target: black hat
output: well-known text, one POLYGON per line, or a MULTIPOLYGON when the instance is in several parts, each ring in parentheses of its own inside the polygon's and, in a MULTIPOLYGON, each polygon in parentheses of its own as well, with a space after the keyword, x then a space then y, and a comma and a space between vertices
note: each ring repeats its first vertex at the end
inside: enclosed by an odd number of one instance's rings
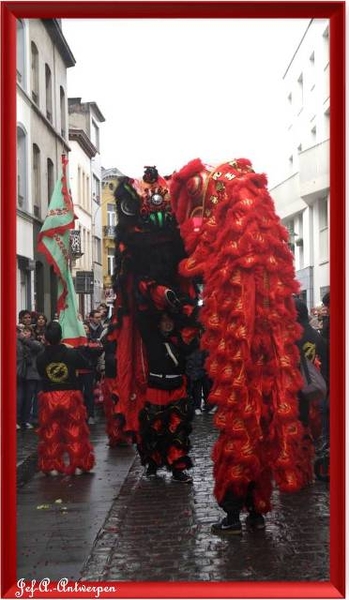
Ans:
POLYGON ((327 292, 322 299, 323 304, 327 307, 331 306, 330 305, 330 292, 327 292))
POLYGON ((309 314, 307 306, 301 299, 297 298, 294 299, 296 309, 297 311, 297 318, 298 322, 302 323, 309 322, 309 314))

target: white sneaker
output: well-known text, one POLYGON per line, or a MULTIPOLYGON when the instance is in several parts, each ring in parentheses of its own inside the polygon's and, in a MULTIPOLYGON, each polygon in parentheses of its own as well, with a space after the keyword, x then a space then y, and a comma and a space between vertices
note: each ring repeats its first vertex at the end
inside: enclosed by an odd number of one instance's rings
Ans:
POLYGON ((22 428, 20 426, 17 422, 16 427, 16 429, 19 430, 22 428))
POLYGON ((197 408, 196 410, 195 408, 195 415, 201 415, 202 413, 201 409, 197 408))
POLYGON ((33 425, 30 423, 28 421, 25 425, 26 429, 33 429, 33 425))
POLYGON ((84 470, 80 468, 76 468, 74 474, 77 476, 81 475, 85 472, 84 470))
POLYGON ((49 474, 51 476, 58 476, 59 474, 60 473, 56 470, 54 469, 50 471, 49 474))
POLYGON ((95 425, 95 419, 93 417, 89 417, 88 422, 89 425, 95 425))

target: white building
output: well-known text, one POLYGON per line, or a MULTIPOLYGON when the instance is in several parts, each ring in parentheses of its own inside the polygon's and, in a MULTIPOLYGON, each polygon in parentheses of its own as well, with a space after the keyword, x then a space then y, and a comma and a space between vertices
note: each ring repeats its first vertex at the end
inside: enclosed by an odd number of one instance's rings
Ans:
MULTIPOLYGON (((79 205, 82 220, 78 225, 81 230, 82 240, 82 250, 84 254, 84 258, 77 261, 75 273, 83 267, 83 271, 92 273, 93 289, 91 293, 91 309, 95 308, 103 299, 102 241, 101 197, 102 181, 102 171, 100 155, 100 124, 106 120, 95 102, 82 102, 80 98, 68 98, 69 112, 69 122, 70 132, 77 131, 84 132, 85 138, 96 151, 89 161, 89 165, 83 161, 81 151, 81 137, 79 154, 82 160, 79 164, 79 158, 73 159, 76 161, 78 182, 76 190, 77 194, 73 195, 73 202, 79 205)), ((84 312, 86 313, 86 306, 84 312)))
POLYGON ((69 153, 67 122, 67 68, 74 66, 75 60, 62 33, 59 19, 17 19, 17 312, 22 309, 37 310, 44 313, 51 319, 56 309, 57 291, 57 279, 44 257, 37 252, 37 235, 46 216, 53 189, 61 170, 61 155, 69 153))
POLYGON ((75 223, 75 229, 72 233, 73 242, 71 247, 72 253, 72 274, 78 296, 79 310, 83 318, 93 309, 93 284, 92 261, 92 197, 91 164, 92 159, 96 154, 97 150, 83 129, 69 127, 69 136, 71 150, 69 164, 69 178, 72 197, 74 205, 75 223))
POLYGON ((285 138, 285 173, 281 182, 270 190, 275 203, 277 212, 290 233, 290 239, 295 256, 296 275, 301 285, 301 294, 309 308, 320 303, 323 296, 329 289, 329 122, 330 108, 329 85, 329 23, 327 19, 312 19, 285 73, 283 80, 288 110, 285 138))

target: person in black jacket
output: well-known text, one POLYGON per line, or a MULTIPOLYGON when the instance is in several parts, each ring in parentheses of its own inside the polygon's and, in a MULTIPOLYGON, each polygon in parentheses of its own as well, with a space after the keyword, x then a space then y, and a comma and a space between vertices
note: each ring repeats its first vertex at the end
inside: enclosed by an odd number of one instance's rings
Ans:
POLYGON ((91 338, 90 329, 88 323, 84 322, 84 326, 87 339, 85 344, 79 347, 80 352, 86 359, 87 365, 84 369, 79 369, 78 374, 79 385, 84 397, 84 402, 87 412, 88 425, 95 425, 95 411, 94 390, 96 382, 98 358, 103 354, 103 346, 99 340, 91 338))
POLYGON ((324 296, 322 300, 323 305, 321 309, 321 314, 320 312, 322 323, 322 327, 320 332, 328 344, 330 340, 330 292, 327 292, 324 296))
POLYGON ((186 371, 189 381, 189 392, 192 398, 195 412, 196 415, 201 415, 203 411, 204 411, 210 414, 215 412, 215 406, 208 403, 209 394, 212 386, 212 384, 205 370, 205 361, 207 354, 206 352, 198 347, 188 356, 186 367, 186 371))
POLYGON ((40 394, 39 411, 39 469, 46 474, 56 475, 60 473, 80 475, 83 471, 89 471, 94 466, 95 460, 92 446, 89 439, 89 431, 86 421, 86 411, 76 375, 76 369, 84 368, 89 365, 78 349, 70 348, 61 343, 62 335, 62 329, 58 322, 53 321, 46 326, 45 337, 46 345, 44 351, 37 357, 37 369, 43 380, 43 390, 40 394), (69 458, 69 463, 64 462, 67 454, 69 458))
MULTIPOLYGON (((306 357, 312 362, 319 367, 321 373, 329 389, 329 368, 328 345, 322 335, 310 325, 310 319, 308 309, 305 303, 300 298, 295 298, 295 305, 297 312, 297 319, 303 330, 302 336, 297 345, 306 357)), ((317 412, 316 407, 308 406, 308 403, 302 401, 300 394, 300 417, 304 424, 309 424, 312 426, 314 437, 318 437, 320 432, 316 432, 316 418, 312 423, 310 418, 312 413, 314 417, 318 411, 321 418, 320 428, 322 437, 324 442, 328 442, 328 394, 326 400, 321 402, 317 412)))
POLYGON ((192 462, 189 456, 190 443, 189 439, 193 410, 186 389, 185 364, 185 356, 191 349, 190 344, 185 343, 179 330, 176 330, 174 316, 163 310, 156 318, 150 318, 147 311, 138 315, 138 326, 145 345, 148 368, 148 378, 145 407, 140 411, 139 417, 140 427, 137 447, 143 465, 147 465, 146 475, 150 477, 155 476, 158 468, 164 466, 171 471, 173 480, 184 483, 192 483, 192 478, 185 470, 192 467, 192 462))

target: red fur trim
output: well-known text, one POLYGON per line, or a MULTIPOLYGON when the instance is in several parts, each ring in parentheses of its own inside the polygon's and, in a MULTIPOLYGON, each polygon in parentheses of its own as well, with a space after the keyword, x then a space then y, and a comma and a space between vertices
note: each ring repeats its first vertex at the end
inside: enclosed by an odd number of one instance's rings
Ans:
POLYGON ((295 343, 300 334, 291 295, 298 292, 299 285, 295 278, 293 256, 288 247, 288 235, 275 211, 273 202, 266 188, 267 176, 253 173, 248 159, 239 159, 215 168, 206 182, 207 190, 202 202, 206 210, 199 234, 194 236, 182 215, 191 213, 185 205, 191 202, 189 178, 198 176, 199 161, 193 161, 178 174, 171 189, 173 205, 178 212, 181 231, 191 255, 180 264, 180 273, 185 277, 201 276, 204 281, 204 303, 200 316, 205 330, 201 344, 209 353, 206 365, 213 384, 209 400, 219 406, 214 421, 221 433, 213 451, 215 486, 215 495, 220 502, 228 489, 243 497, 251 480, 256 483, 255 499, 263 513, 270 509, 271 481, 273 477, 281 489, 290 491, 299 489, 311 479, 311 452, 305 440, 305 432, 298 418, 297 392, 301 386, 301 379, 298 369, 298 351, 295 343))
POLYGON ((86 423, 86 410, 81 392, 77 390, 45 392, 40 393, 39 426, 38 430, 39 440, 39 467, 44 473, 54 469, 62 473, 72 474, 77 467, 87 471, 93 467, 95 461, 92 446, 89 440, 89 430, 86 423), (68 465, 64 463, 64 453, 68 453, 70 460, 68 465))

